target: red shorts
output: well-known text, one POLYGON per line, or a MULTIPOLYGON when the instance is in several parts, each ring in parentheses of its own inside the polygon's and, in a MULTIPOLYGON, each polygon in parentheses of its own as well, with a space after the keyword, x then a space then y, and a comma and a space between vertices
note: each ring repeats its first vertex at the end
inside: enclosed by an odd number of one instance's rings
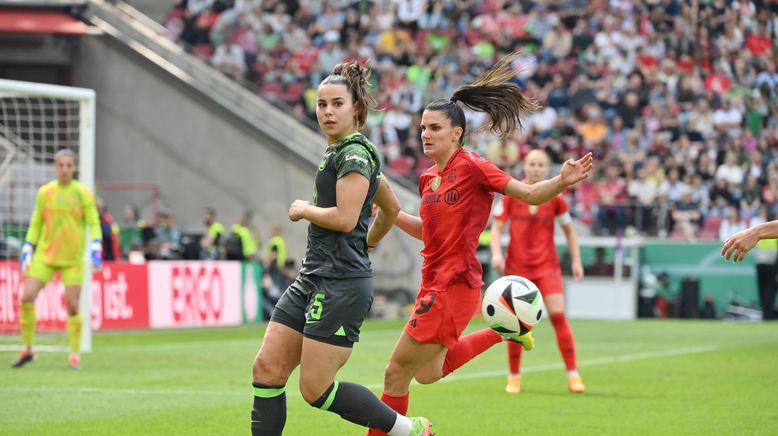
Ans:
POLYGON ((560 294, 564 292, 564 286, 561 272, 559 269, 540 277, 526 277, 538 286, 542 296, 546 296, 552 294, 560 294))
POLYGON ((480 288, 472 288, 466 283, 460 283, 451 286, 443 291, 439 291, 422 288, 417 297, 413 312, 405 328, 405 332, 420 343, 428 343, 441 344, 450 349, 454 346, 469 322, 479 309, 481 298, 480 288))

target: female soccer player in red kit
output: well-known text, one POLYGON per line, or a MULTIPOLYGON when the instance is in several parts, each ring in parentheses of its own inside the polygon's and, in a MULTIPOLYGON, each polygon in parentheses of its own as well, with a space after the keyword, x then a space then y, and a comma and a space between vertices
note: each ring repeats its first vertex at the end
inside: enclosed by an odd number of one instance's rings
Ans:
MULTIPOLYGON (((419 178, 421 201, 419 217, 400 212, 395 224, 408 234, 424 241, 421 288, 411 317, 396 345, 385 372, 384 387, 381 399, 402 415, 408 410, 409 386, 413 377, 421 384, 432 383, 449 374, 482 352, 505 339, 517 341, 530 350, 534 344, 531 334, 506 338, 488 328, 460 337, 479 305, 482 270, 476 255, 478 237, 486 225, 490 215, 494 191, 534 204, 550 200, 566 188, 586 178, 592 167, 591 153, 576 161, 571 159, 565 163, 558 177, 532 185, 526 184, 512 178, 489 161, 462 147, 466 124, 464 112, 459 103, 488 115, 492 131, 503 136, 510 134, 520 125, 520 118, 536 110, 535 104, 524 97, 517 86, 509 81, 515 74, 511 66, 515 54, 503 58, 479 80, 456 90, 450 100, 440 99, 429 104, 423 112, 420 126, 424 153, 436 163, 419 178)), ((381 431, 371 430, 368 435, 381 435, 381 431)))
MULTIPOLYGON (((533 281, 539 288, 556 333, 558 345, 563 357, 568 374, 568 386, 570 391, 576 393, 584 392, 585 387, 576 367, 575 348, 573 334, 565 316, 562 275, 554 241, 554 221, 559 221, 567 240, 572 259, 572 272, 575 279, 580 280, 583 274, 577 237, 572 227, 567 205, 562 197, 556 197, 547 203, 537 206, 530 206, 511 197, 503 197, 495 209, 492 227, 492 266, 497 271, 509 275, 520 275, 533 281), (507 258, 503 257, 499 239, 506 221, 510 221, 510 242, 507 249, 507 258)), ((524 163, 525 183, 533 185, 546 179, 549 169, 549 159, 545 152, 533 149, 526 157, 524 163)), ((522 348, 512 342, 508 342, 508 349, 510 374, 505 390, 511 393, 520 393, 520 367, 522 348)))

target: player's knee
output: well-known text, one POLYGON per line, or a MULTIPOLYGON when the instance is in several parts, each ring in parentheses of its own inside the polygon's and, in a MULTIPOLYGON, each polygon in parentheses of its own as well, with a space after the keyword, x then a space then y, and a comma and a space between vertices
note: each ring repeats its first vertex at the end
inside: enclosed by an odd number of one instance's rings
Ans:
POLYGON ((253 366, 253 381, 259 383, 278 386, 283 386, 287 383, 288 375, 283 369, 283 365, 279 365, 277 362, 274 364, 260 354, 254 359, 253 366))
POLYGON ((442 372, 438 373, 432 373, 426 372, 424 373, 420 373, 415 376, 416 381, 421 384, 431 384, 436 382, 442 378, 442 372))
POLYGON ((304 400, 310 405, 314 407, 318 406, 313 403, 316 403, 323 394, 326 389, 322 389, 318 384, 306 382, 301 379, 299 389, 301 394, 304 400))
POLYGON ((407 370, 401 365, 394 361, 390 361, 385 370, 384 379, 385 391, 390 394, 394 392, 404 392, 413 376, 413 374, 409 374, 407 370))

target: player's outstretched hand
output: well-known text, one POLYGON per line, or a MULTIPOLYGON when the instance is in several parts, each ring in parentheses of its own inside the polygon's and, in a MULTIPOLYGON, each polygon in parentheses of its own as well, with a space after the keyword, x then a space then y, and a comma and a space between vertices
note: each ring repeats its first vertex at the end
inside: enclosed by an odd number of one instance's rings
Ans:
POLYGON ((593 157, 591 151, 578 160, 570 159, 564 162, 563 166, 560 173, 561 179, 565 186, 572 186, 588 177, 593 167, 593 157))
POLYGON ((750 228, 731 235, 725 242, 720 254, 728 261, 732 258, 733 262, 736 263, 742 261, 747 253, 754 247, 759 240, 759 238, 754 228, 750 228))
POLYGON ((290 206, 288 216, 291 221, 296 222, 303 218, 303 213, 306 207, 310 205, 311 202, 297 199, 290 206))

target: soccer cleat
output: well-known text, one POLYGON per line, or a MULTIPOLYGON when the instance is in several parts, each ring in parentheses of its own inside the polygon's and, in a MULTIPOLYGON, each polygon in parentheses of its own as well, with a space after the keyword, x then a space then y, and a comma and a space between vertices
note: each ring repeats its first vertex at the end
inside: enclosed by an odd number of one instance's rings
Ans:
POLYGON ((71 354, 69 357, 69 367, 73 369, 80 369, 80 357, 76 354, 71 354))
POLYGON ((528 332, 523 335, 517 335, 507 338, 507 340, 515 342, 520 343, 525 351, 529 351, 533 349, 535 345, 535 341, 532 332, 528 332))
POLYGON ((408 419, 410 419, 412 423, 412 429, 408 436, 434 436, 431 430, 432 424, 429 420, 423 417, 412 417, 408 419))
POLYGON ((35 356, 32 352, 28 350, 23 350, 20 354, 17 360, 12 364, 12 368, 20 368, 30 362, 34 360, 35 356))
POLYGON ((571 393, 583 393, 585 390, 585 386, 580 375, 572 375, 568 377, 568 388, 571 393))
POLYGON ((516 376, 509 376, 505 389, 506 393, 516 394, 521 392, 521 378, 516 376))

